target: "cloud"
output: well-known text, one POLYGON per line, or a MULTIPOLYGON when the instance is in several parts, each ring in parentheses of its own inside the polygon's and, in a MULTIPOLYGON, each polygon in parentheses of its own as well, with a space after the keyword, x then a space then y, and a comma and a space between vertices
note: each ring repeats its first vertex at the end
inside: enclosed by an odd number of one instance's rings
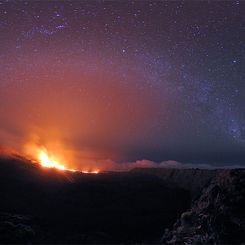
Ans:
MULTIPOLYGON (((145 159, 141 160, 137 160, 133 162, 116 162, 109 159, 105 160, 103 160, 90 162, 91 169, 92 168, 96 168, 101 170, 102 171, 126 171, 131 170, 137 168, 165 168, 186 169, 191 168, 210 169, 214 169, 215 167, 211 165, 207 164, 193 164, 183 163, 176 161, 173 160, 163 161, 159 163, 149 160, 145 159)), ((86 167, 88 166, 86 162, 86 167)))
POLYGON ((100 161, 96 163, 95 164, 103 170, 104 170, 125 171, 134 169, 135 168, 165 168, 186 169, 196 168, 200 169, 225 169, 240 168, 244 168, 244 166, 240 165, 231 165, 233 164, 227 165, 217 166, 208 164, 194 163, 183 163, 176 161, 173 160, 163 161, 159 163, 149 160, 143 159, 145 160, 139 160, 132 162, 123 162, 121 163, 115 162, 111 160, 100 161))

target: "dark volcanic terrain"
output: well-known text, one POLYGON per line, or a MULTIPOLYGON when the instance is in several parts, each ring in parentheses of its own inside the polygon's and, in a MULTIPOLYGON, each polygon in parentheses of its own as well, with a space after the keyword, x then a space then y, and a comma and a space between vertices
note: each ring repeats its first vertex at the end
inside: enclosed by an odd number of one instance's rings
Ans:
POLYGON ((19 157, 13 158, 1 158, 0 163, 0 243, 161 243, 187 243, 192 244, 196 242, 203 243, 239 243, 244 242, 244 170, 209 170, 187 169, 137 169, 127 172, 106 172, 95 175, 69 172, 43 168, 19 157))

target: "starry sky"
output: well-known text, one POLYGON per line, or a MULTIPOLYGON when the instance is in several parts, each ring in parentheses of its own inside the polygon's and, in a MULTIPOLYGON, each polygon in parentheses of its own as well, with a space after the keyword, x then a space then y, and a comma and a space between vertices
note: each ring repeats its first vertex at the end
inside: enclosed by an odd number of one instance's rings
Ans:
POLYGON ((76 152, 75 162, 80 163, 85 159, 110 159, 118 162, 133 161, 145 159, 156 162, 172 160, 184 163, 220 165, 245 165, 245 1, 105 1, 101 0, 77 1, 13 1, 0 1, 0 144, 19 148, 31 137, 44 144, 56 140, 63 143, 67 150, 76 152))

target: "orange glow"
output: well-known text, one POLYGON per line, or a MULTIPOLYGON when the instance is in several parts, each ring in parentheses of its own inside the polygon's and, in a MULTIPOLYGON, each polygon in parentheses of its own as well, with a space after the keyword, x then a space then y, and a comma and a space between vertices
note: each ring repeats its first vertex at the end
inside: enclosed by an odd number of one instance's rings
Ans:
POLYGON ((67 166, 71 166, 64 162, 65 160, 64 156, 60 153, 60 155, 56 152, 55 154, 48 151, 46 147, 43 146, 29 145, 28 150, 30 155, 31 152, 32 157, 43 167, 48 168, 52 168, 64 171, 79 172, 86 174, 98 174, 99 172, 99 170, 93 170, 89 171, 85 170, 75 169, 67 167, 67 166))
POLYGON ((89 174, 98 174, 100 172, 96 170, 97 171, 81 171, 82 173, 89 174))
POLYGON ((49 157, 49 155, 46 150, 47 149, 42 149, 44 150, 40 150, 40 152, 38 156, 38 159, 40 163, 43 167, 54 168, 56 168, 60 170, 66 170, 65 166, 61 164, 55 159, 53 157, 49 157))
POLYGON ((38 157, 40 163, 43 167, 52 168, 56 168, 56 169, 69 171, 76 172, 81 172, 85 174, 98 174, 99 172, 98 170, 92 171, 84 171, 73 169, 67 168, 56 160, 56 158, 52 156, 53 157, 50 157, 46 149, 44 148, 40 150, 38 157))

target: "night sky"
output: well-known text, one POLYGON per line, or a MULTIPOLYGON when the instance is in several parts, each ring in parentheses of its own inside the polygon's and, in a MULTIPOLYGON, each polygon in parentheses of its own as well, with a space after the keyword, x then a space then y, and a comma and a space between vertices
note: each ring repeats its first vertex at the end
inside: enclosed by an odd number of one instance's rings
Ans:
POLYGON ((185 163, 218 165, 245 165, 245 1, 99 1, 0 1, 0 143, 20 150, 30 138, 45 146, 55 141, 65 146, 66 151, 73 152, 73 160, 78 164, 91 160, 97 161, 108 160, 120 162, 127 162, 145 159, 156 162, 171 160, 185 163))

